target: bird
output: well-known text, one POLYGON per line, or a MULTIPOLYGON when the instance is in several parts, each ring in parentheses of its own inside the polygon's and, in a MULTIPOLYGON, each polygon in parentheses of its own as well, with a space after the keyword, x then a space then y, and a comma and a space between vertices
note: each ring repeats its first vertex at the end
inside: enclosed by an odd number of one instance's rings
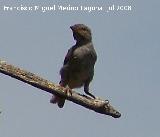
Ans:
MULTIPOLYGON (((84 92, 92 98, 95 99, 96 97, 92 94, 89 91, 89 85, 93 78, 94 74, 94 67, 97 59, 97 55, 92 42, 92 36, 91 29, 87 26, 83 24, 76 24, 72 26, 70 26, 70 28, 72 31, 74 40, 76 41, 75 45, 71 47, 68 51, 66 56, 65 57, 62 68, 60 70, 61 79, 59 83, 60 86, 65 87, 66 87, 66 92, 70 92, 72 89, 77 88, 84 87, 84 92), (68 90, 67 88, 68 86, 68 90)), ((55 95, 53 95, 50 101, 51 103, 55 104, 57 103, 59 108, 63 108, 65 102, 65 98, 59 97, 55 95)))

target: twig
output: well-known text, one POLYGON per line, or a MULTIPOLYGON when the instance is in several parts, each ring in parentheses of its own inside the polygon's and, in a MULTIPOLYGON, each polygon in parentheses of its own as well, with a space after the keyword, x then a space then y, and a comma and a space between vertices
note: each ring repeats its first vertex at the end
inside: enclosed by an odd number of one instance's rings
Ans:
POLYGON ((10 76, 13 78, 17 79, 33 86, 49 93, 54 94, 58 96, 66 98, 66 99, 71 101, 84 107, 95 111, 96 112, 107 115, 109 115, 115 118, 118 118, 122 115, 110 105, 108 101, 105 101, 99 98, 95 99, 93 99, 87 96, 83 95, 80 94, 74 91, 72 91, 72 95, 67 94, 64 92, 64 88, 51 82, 40 77, 30 72, 28 72, 12 65, 8 64, 4 61, 0 60, 0 73, 10 76))

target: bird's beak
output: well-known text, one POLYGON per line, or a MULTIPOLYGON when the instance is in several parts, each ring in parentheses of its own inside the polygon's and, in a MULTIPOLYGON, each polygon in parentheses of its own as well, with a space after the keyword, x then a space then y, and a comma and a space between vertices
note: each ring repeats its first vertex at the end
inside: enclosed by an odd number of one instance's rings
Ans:
POLYGON ((72 27, 71 25, 70 28, 73 32, 74 28, 73 25, 72 27))

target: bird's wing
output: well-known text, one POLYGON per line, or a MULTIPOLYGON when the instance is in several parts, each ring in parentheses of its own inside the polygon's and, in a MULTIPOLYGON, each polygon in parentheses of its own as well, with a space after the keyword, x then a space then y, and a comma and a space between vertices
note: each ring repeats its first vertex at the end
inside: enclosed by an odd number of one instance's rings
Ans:
POLYGON ((73 52, 75 48, 75 46, 74 46, 72 47, 68 50, 66 57, 65 55, 65 57, 63 65, 65 65, 69 62, 70 62, 73 57, 73 52))

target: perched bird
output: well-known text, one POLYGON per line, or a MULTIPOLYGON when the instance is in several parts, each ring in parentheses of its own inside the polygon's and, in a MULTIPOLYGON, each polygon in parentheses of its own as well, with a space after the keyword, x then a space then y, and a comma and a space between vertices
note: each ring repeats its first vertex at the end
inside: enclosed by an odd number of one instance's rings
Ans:
MULTIPOLYGON (((68 87, 70 90, 76 88, 78 88, 84 86, 84 91, 85 93, 93 98, 95 98, 95 96, 89 92, 89 85, 93 78, 94 74, 94 66, 97 59, 96 51, 95 50, 92 43, 92 36, 91 31, 86 25, 82 24, 76 24, 70 27, 73 33, 73 36, 76 42, 76 44, 68 50, 68 52, 64 60, 63 66, 62 67, 60 71, 61 79, 59 83, 60 85, 64 87, 68 86, 68 87)), ((57 103, 60 108, 61 108, 64 106, 65 100, 66 99, 56 96, 53 95, 52 99, 49 101, 52 103, 57 103)), ((68 92, 68 90, 65 91, 68 92)))

